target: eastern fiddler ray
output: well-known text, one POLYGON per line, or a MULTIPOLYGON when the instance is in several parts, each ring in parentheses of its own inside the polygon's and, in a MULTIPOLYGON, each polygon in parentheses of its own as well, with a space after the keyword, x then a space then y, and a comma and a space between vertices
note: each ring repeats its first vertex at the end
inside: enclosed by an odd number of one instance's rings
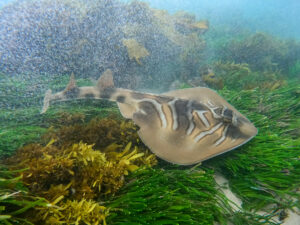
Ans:
POLYGON ((54 94, 49 89, 46 93, 44 100, 44 105, 41 113, 45 113, 52 101, 62 101, 74 99, 106 99, 117 102, 119 108, 121 113, 125 118, 131 119, 140 127, 138 134, 144 143, 159 157, 172 163, 183 165, 189 165, 197 163, 234 149, 247 142, 257 134, 257 129, 250 121, 214 91, 208 88, 202 87, 191 88, 176 90, 161 94, 150 94, 114 87, 113 76, 111 70, 107 70, 100 76, 96 86, 77 87, 73 74, 65 90, 54 94))

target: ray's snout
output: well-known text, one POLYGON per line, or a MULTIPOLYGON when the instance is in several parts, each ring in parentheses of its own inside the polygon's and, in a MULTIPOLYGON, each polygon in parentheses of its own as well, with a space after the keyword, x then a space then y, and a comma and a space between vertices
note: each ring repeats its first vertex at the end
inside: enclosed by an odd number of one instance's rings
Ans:
POLYGON ((257 128, 251 123, 248 119, 242 118, 240 122, 239 123, 239 129, 241 133, 249 137, 255 137, 258 132, 257 128))
POLYGON ((230 109, 225 109, 224 111, 223 109, 222 116, 223 122, 226 124, 231 124, 239 130, 243 136, 250 138, 256 136, 256 135, 258 131, 256 127, 251 123, 251 121, 241 114, 233 111, 230 109))

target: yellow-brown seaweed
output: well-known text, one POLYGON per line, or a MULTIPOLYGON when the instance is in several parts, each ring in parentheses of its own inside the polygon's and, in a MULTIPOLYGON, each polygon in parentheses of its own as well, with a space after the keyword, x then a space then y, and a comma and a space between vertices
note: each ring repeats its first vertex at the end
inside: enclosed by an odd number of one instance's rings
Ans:
MULTIPOLYGON (((21 148, 17 151, 16 155, 6 161, 15 168, 21 168, 28 167, 20 172, 23 181, 31 193, 37 196, 44 197, 49 203, 49 207, 34 208, 36 211, 30 220, 33 221, 41 221, 47 224, 78 224, 82 223, 89 224, 105 224, 105 218, 110 210, 93 201, 102 198, 107 195, 116 193, 124 184, 126 175, 140 168, 145 168, 156 164, 156 159, 139 140, 136 134, 136 128, 132 123, 124 121, 121 122, 110 118, 104 119, 93 119, 87 124, 81 123, 79 124, 63 126, 56 130, 53 127, 44 138, 49 140, 47 144, 30 144, 21 148), (85 140, 91 143, 84 143, 85 140)), ((81 118, 74 114, 74 118, 71 116, 67 116, 67 121, 71 121, 75 118, 81 118)))
POLYGON ((98 196, 114 193, 124 184, 124 176, 144 165, 152 166, 154 161, 154 156, 146 152, 140 152, 137 146, 132 147, 131 142, 124 146, 113 143, 101 151, 97 151, 93 149, 93 145, 89 145, 81 142, 72 145, 66 148, 59 149, 54 145, 54 141, 51 140, 45 147, 40 145, 30 145, 20 149, 16 157, 21 157, 16 160, 20 162, 19 166, 24 167, 24 161, 29 168, 22 172, 23 181, 27 184, 31 191, 51 200, 57 196, 51 194, 55 188, 61 192, 65 192, 72 193, 72 199, 80 199, 84 197, 87 199, 92 199, 98 196), (30 160, 23 158, 29 156, 30 160), (26 154, 29 150, 32 154, 26 154), (67 184, 67 186, 58 186, 67 184), (41 150, 44 153, 40 154, 41 150))
POLYGON ((274 90, 286 84, 280 72, 272 72, 268 71, 256 72, 252 71, 249 65, 245 63, 239 64, 234 63, 230 62, 216 62, 214 65, 214 69, 216 73, 215 79, 222 79, 225 85, 230 88, 239 89, 253 89, 258 87, 264 89, 274 90))
POLYGON ((106 218, 109 214, 109 209, 92 200, 81 199, 80 201, 76 200, 67 200, 66 202, 62 201, 65 197, 61 196, 54 201, 46 208, 41 208, 36 215, 33 216, 37 219, 33 219, 35 223, 50 224, 48 225, 59 224, 78 224, 97 225, 101 224, 106 225, 106 218))
POLYGON ((123 40, 123 44, 127 49, 128 55, 130 59, 131 60, 135 60, 139 65, 143 65, 142 64, 140 61, 140 59, 145 57, 148 56, 149 56, 149 54, 148 50, 134 39, 125 39, 123 40))
POLYGON ((208 74, 202 76, 203 81, 207 84, 208 84, 208 86, 213 88, 216 89, 222 89, 224 87, 223 80, 221 77, 217 77, 213 72, 209 72, 208 74))

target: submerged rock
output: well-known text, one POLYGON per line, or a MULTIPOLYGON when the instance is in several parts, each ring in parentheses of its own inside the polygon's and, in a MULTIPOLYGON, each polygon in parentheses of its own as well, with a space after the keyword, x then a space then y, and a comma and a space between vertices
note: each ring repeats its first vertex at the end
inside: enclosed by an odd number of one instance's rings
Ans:
POLYGON ((191 74, 198 69, 201 59, 204 43, 201 36, 208 28, 207 23, 196 21, 195 17, 186 13, 180 13, 171 15, 165 11, 150 8, 146 3, 135 1, 127 4, 116 0, 90 0, 86 1, 80 0, 27 0, 15 2, 4 7, 0 11, 0 72, 10 75, 21 74, 53 75, 62 74, 70 74, 74 72, 76 77, 88 78, 96 78, 105 70, 109 68, 113 70, 118 86, 126 87, 131 76, 135 76, 134 80, 140 80, 131 88, 167 87, 175 77, 181 74, 191 74), (129 45, 128 41, 123 40, 136 40, 129 45), (134 52, 132 46, 138 47, 134 52))

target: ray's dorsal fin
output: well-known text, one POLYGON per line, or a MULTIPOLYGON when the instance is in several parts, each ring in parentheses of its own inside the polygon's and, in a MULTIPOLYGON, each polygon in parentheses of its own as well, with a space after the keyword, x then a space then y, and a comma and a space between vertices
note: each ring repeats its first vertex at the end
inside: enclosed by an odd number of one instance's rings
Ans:
POLYGON ((73 71, 72 74, 71 74, 69 82, 64 91, 66 92, 69 91, 74 88, 77 87, 76 84, 76 82, 75 77, 73 71))
POLYGON ((112 88, 114 87, 113 74, 111 70, 110 69, 106 69, 108 70, 104 71, 100 77, 97 82, 97 86, 101 91, 101 89, 112 88))
MULTIPOLYGON (((105 70, 100 77, 97 82, 97 87, 101 90, 109 89, 110 88, 114 88, 113 74, 111 70, 109 69, 105 70)), ((124 103, 119 99, 117 98, 116 100, 120 111, 123 117, 125 118, 132 119, 132 116, 135 111, 135 109, 132 105, 124 103)), ((125 96, 122 97, 125 98, 125 96)))

